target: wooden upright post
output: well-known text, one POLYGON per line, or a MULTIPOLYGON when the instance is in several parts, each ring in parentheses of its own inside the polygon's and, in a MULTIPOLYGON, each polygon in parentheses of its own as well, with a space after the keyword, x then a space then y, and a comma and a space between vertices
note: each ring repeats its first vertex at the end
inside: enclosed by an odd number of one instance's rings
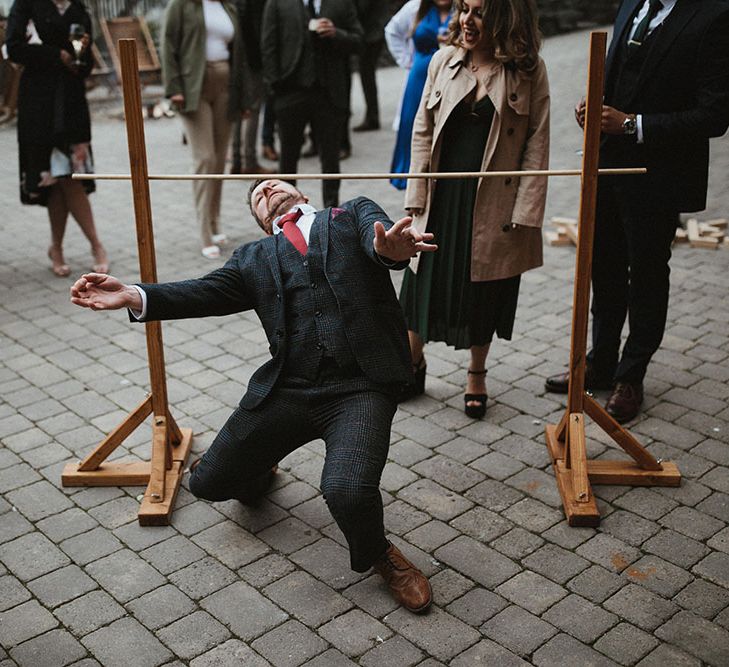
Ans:
MULTIPOLYGON (((91 454, 78 464, 67 463, 62 476, 62 485, 67 486, 113 486, 148 485, 138 515, 140 525, 168 525, 192 441, 192 429, 180 429, 170 413, 168 405, 161 322, 146 322, 145 327, 150 376, 151 393, 140 404, 91 454), (150 463, 138 462, 103 463, 119 444, 151 414, 153 414, 152 457, 150 463)), ((146 283, 157 282, 156 264, 141 97, 135 39, 121 39, 119 43, 125 113, 141 280, 146 283)))
POLYGON ((591 36, 584 136, 579 228, 574 289, 568 401, 567 409, 558 425, 547 425, 545 429, 547 444, 568 523, 577 526, 597 526, 601 518, 589 483, 679 486, 681 477, 675 463, 657 461, 640 443, 608 414, 585 390, 586 352, 592 255, 597 197, 601 117, 607 36, 605 32, 593 32, 591 36), (636 461, 587 461, 584 412, 636 461))

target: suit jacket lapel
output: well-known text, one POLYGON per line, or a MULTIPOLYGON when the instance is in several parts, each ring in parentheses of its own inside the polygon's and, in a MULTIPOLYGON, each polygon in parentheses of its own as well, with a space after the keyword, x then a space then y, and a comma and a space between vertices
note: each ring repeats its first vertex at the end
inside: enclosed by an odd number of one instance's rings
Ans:
POLYGON ((632 20, 639 6, 643 4, 644 0, 629 0, 622 4, 614 25, 613 35, 606 60, 606 80, 609 77, 615 54, 619 45, 627 40, 627 30, 632 24, 632 20))
POLYGON ((643 65, 635 89, 636 93, 642 89, 646 81, 656 69, 660 67, 666 52, 677 37, 685 28, 699 8, 700 3, 695 0, 678 0, 672 11, 661 26, 643 65))
POLYGON ((322 265, 326 270, 328 253, 329 237, 329 223, 332 212, 332 208, 321 210, 316 212, 314 224, 316 225, 314 228, 318 236, 322 257, 322 265))
POLYGON ((264 245, 269 267, 275 284, 279 294, 283 295, 283 284, 277 250, 277 245, 283 237, 282 233, 269 237, 264 244, 264 245))

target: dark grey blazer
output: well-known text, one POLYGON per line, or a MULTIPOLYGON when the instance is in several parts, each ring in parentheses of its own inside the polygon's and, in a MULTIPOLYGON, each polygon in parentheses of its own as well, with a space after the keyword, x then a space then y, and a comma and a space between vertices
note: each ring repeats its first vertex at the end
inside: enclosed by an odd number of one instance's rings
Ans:
MULTIPOLYGON (((679 0, 656 35, 640 74, 633 97, 623 112, 641 114, 644 137, 644 147, 635 146, 636 160, 627 159, 634 164, 642 161, 648 169, 648 175, 636 177, 636 192, 641 199, 682 211, 696 211, 705 208, 708 178, 709 138, 723 135, 729 125, 729 3, 725 0, 679 0)), ((624 0, 620 6, 606 63, 606 90, 610 90, 618 67, 615 61, 617 46, 626 40, 632 16, 643 0, 624 0)), ((608 96, 604 103, 612 105, 608 96)), ((603 166, 614 166, 603 162, 603 166)))
MULTIPOLYGON (((318 230, 326 277, 336 297, 350 346, 362 371, 371 380, 397 388, 411 381, 412 375, 405 321, 387 269, 379 260, 373 249, 374 222, 379 220, 388 228, 393 224, 379 206, 367 198, 360 197, 343 204, 341 208, 318 211, 314 229, 318 230)), ((282 279, 276 251, 277 244, 286 242, 282 234, 240 246, 224 266, 198 279, 158 284, 140 284, 148 296, 146 320, 164 320, 224 315, 254 309, 261 320, 269 342, 272 358, 255 372, 240 403, 244 408, 254 408, 269 394, 281 372, 287 349, 287 327, 282 279)), ((403 269, 408 262, 402 262, 391 268, 403 269)))
MULTIPOLYGON (((274 93, 286 91, 287 83, 295 72, 305 40, 310 38, 307 27, 308 17, 302 0, 267 0, 264 10, 261 39, 264 80, 274 93)), ((322 0, 320 17, 330 18, 337 29, 337 34, 331 38, 321 39, 317 42, 322 57, 317 60, 322 71, 318 72, 324 86, 329 92, 334 103, 341 108, 349 108, 349 56, 357 52, 362 38, 362 28, 357 17, 356 7, 353 0, 322 0)))

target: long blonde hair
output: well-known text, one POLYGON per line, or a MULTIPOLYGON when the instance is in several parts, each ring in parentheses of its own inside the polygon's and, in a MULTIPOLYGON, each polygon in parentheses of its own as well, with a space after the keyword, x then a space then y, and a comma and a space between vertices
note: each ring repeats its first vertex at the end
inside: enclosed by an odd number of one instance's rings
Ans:
MULTIPOLYGON (((534 0, 483 0, 482 13, 483 30, 490 34, 490 40, 494 50, 494 58, 505 65, 527 72, 533 71, 538 63, 538 54, 541 44, 541 35, 539 30, 537 8, 534 0)), ((464 0, 454 0, 455 12, 449 27, 448 44, 461 45, 461 32, 459 14, 464 11, 464 0)))

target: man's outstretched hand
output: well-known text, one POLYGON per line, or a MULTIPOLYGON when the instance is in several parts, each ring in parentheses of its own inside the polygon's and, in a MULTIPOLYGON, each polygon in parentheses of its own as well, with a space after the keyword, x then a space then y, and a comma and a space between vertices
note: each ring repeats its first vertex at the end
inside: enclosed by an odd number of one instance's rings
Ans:
POLYGON ((98 273, 88 273, 80 277, 70 288, 71 302, 76 305, 94 310, 113 310, 123 308, 129 308, 135 311, 142 311, 142 300, 138 291, 133 287, 124 284, 112 276, 98 273))
POLYGON ((432 233, 420 233, 412 224, 412 216, 407 216, 397 221, 389 230, 385 230, 384 225, 378 221, 374 223, 374 249, 377 254, 386 259, 396 262, 408 260, 420 252, 432 252, 437 250, 437 245, 429 243, 434 237, 432 233))

